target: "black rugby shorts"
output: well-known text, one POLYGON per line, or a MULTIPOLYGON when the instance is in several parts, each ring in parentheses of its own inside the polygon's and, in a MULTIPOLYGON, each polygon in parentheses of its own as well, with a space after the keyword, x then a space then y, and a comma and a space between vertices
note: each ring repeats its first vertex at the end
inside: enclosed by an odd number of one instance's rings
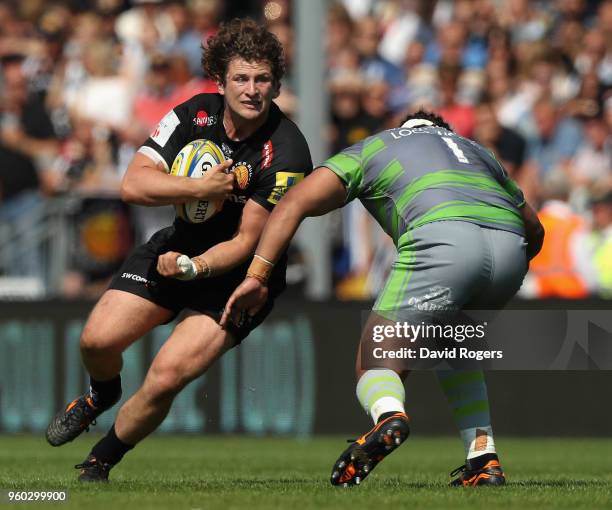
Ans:
MULTIPOLYGON (((110 283, 109 288, 128 292, 139 296, 174 312, 176 317, 183 309, 189 309, 204 313, 218 321, 231 294, 244 279, 246 272, 246 266, 242 266, 220 276, 189 281, 182 281, 161 276, 156 269, 158 256, 168 251, 176 251, 192 257, 200 254, 204 251, 201 246, 196 246, 183 236, 178 236, 173 226, 159 231, 146 243, 136 248, 125 261, 110 283)), ((254 317, 245 316, 239 327, 232 323, 226 327, 238 344, 267 317, 273 307, 274 300, 285 288, 285 281, 278 278, 270 281, 268 302, 254 317)))

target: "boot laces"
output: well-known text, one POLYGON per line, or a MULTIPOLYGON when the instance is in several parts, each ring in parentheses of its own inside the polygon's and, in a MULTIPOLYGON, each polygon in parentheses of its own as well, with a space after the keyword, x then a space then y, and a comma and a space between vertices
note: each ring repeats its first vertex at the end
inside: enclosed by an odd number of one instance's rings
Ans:
POLYGON ((458 476, 456 475, 463 474, 467 469, 467 468, 466 464, 463 464, 452 471, 450 474, 451 477, 458 476))

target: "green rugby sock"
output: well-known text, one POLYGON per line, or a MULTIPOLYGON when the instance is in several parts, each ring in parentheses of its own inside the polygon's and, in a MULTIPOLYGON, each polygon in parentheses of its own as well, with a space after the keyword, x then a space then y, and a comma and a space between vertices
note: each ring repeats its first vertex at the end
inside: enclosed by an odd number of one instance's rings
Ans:
POLYGON ((438 370, 436 375, 451 407, 454 419, 460 432, 468 459, 487 453, 496 453, 491 425, 488 396, 483 372, 479 370, 443 370, 438 370))
POLYGON ((405 392, 403 383, 397 373, 391 370, 385 369, 373 369, 365 372, 358 381, 356 391, 358 399, 364 409, 372 418, 375 424, 381 415, 390 412, 405 412, 404 407, 405 392))

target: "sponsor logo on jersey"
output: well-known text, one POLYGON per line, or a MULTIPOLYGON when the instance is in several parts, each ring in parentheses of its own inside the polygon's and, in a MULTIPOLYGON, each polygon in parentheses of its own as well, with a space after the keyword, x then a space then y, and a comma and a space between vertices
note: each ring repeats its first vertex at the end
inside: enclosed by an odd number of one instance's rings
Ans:
POLYGON ((267 200, 273 204, 277 204, 287 191, 291 187, 304 179, 304 173, 286 172, 277 172, 275 185, 267 200))
POLYGON ((221 146, 221 149, 226 158, 230 158, 233 151, 224 141, 221 146))
POLYGON ((172 110, 166 114, 159 123, 155 130, 151 135, 151 139, 161 147, 164 147, 180 122, 179 118, 173 110, 172 110))
POLYGON ((229 194, 226 198, 227 201, 240 204, 245 204, 247 201, 247 197, 243 195, 231 194, 229 194))
POLYGON ((432 311, 457 310, 457 305, 452 301, 451 289, 447 287, 437 286, 428 288, 425 294, 418 296, 411 296, 408 300, 407 304, 412 309, 428 311, 432 311))
POLYGON ((271 166, 274 155, 273 145, 270 139, 264 145, 262 151, 262 158, 261 169, 264 170, 271 166))
POLYGON ((216 123, 216 116, 210 116, 205 110, 201 110, 196 113, 196 115, 193 119, 193 124, 199 127, 211 126, 216 123))
POLYGON ((433 134, 440 136, 448 135, 448 131, 444 129, 440 128, 436 129, 431 126, 421 126, 423 127, 409 128, 395 128, 390 131, 391 137, 396 140, 400 139, 400 138, 422 133, 433 134))
POLYGON ((235 174, 237 186, 242 190, 245 190, 248 186, 250 182, 252 175, 252 167, 248 162, 240 161, 230 170, 235 174))

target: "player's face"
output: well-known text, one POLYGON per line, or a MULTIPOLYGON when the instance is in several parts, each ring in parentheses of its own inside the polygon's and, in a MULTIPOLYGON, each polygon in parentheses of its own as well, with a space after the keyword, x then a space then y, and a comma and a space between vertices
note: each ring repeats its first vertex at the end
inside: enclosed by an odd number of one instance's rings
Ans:
POLYGON ((225 98, 226 105, 236 114, 246 120, 255 120, 267 114, 273 99, 279 96, 279 86, 274 82, 270 64, 263 62, 248 62, 240 58, 234 58, 229 63, 226 75, 226 83, 219 85, 219 91, 225 98))

